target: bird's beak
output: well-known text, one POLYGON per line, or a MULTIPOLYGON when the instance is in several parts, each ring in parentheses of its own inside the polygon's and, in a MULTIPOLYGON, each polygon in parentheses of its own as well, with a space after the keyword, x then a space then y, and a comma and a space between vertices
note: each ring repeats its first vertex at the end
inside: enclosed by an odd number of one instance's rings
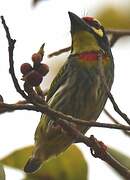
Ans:
POLYGON ((92 30, 90 26, 82 19, 75 14, 71 12, 68 12, 70 18, 71 24, 71 32, 72 34, 79 31, 84 30, 88 31, 89 32, 93 31, 92 30))

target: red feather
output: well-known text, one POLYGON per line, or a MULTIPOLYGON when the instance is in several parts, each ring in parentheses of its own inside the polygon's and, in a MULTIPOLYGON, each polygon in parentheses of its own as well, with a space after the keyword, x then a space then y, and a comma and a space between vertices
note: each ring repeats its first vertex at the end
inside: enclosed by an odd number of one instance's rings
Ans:
POLYGON ((98 52, 84 52, 80 54, 79 57, 81 60, 86 61, 94 61, 98 59, 98 52))
POLYGON ((87 17, 83 17, 83 21, 84 20, 87 22, 89 22, 93 21, 94 18, 89 16, 85 16, 87 17))

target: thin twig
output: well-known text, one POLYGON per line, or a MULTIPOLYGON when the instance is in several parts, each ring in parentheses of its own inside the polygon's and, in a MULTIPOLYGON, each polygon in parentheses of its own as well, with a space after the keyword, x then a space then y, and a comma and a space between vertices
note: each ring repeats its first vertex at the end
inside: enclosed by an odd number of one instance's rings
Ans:
POLYGON ((104 87, 107 93, 108 97, 110 100, 112 104, 114 109, 130 126, 130 120, 126 114, 121 111, 119 107, 115 101, 115 100, 112 94, 111 93, 109 88, 106 82, 106 80, 104 70, 102 63, 102 58, 103 60, 102 56, 102 52, 99 53, 98 61, 99 63, 98 62, 99 73, 102 81, 104 85, 104 87))
MULTIPOLYGON (((116 124, 121 125, 109 112, 105 109, 104 108, 104 112, 111 120, 112 121, 116 124)), ((126 131, 128 130, 121 129, 124 134, 130 137, 130 132, 126 131)))
POLYGON ((118 39, 124 36, 130 36, 130 30, 127 30, 123 29, 125 30, 121 29, 123 30, 110 29, 106 29, 106 33, 109 34, 113 35, 112 36, 110 40, 110 42, 109 42, 111 47, 116 43, 118 39))
POLYGON ((17 103, 19 104, 14 104, 0 103, 0 114, 8 112, 11 112, 17 110, 33 110, 31 111, 41 112, 36 106, 27 104, 21 104, 17 103))
POLYGON ((19 92, 26 100, 28 97, 25 93, 21 88, 15 75, 14 68, 14 64, 13 55, 14 47, 16 40, 11 38, 8 26, 6 25, 5 20, 3 16, 1 16, 2 23, 6 33, 7 41, 8 39, 8 43, 9 47, 8 45, 9 58, 9 62, 10 66, 9 69, 9 73, 10 73, 15 87, 18 93, 19 92))
POLYGON ((111 29, 107 28, 109 29, 105 29, 105 32, 108 34, 114 34, 122 36, 129 36, 130 34, 130 30, 122 29, 111 29))
POLYGON ((54 56, 57 56, 63 53, 67 52, 71 50, 71 49, 70 45, 69 47, 64 48, 54 52, 48 55, 49 59, 50 58, 54 56))

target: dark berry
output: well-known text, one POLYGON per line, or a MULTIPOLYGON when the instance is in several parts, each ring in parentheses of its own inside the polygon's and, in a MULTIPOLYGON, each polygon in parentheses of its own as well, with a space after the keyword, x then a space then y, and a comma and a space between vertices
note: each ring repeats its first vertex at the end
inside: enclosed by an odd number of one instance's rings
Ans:
POLYGON ((32 67, 29 63, 25 63, 21 65, 20 69, 22 74, 25 75, 29 73, 32 69, 32 67))
POLYGON ((42 64, 44 63, 40 64, 37 68, 37 71, 43 76, 45 76, 49 71, 49 66, 46 64, 42 64))
POLYGON ((42 83, 43 78, 41 74, 37 71, 35 70, 33 70, 27 74, 24 78, 26 82, 27 82, 32 86, 36 86, 40 85, 41 81, 42 83))
POLYGON ((42 60, 42 55, 39 53, 34 53, 32 56, 32 60, 34 64, 39 64, 42 60))

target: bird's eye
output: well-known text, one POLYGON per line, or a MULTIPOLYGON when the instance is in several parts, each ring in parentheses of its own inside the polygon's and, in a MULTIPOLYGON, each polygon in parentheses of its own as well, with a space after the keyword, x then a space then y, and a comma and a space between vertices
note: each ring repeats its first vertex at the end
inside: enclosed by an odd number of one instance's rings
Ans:
POLYGON ((97 29, 100 29, 101 25, 100 23, 94 20, 94 21, 91 22, 91 26, 92 26, 97 29))
POLYGON ((93 27, 97 29, 100 29, 101 25, 100 22, 92 17, 83 17, 83 21, 84 19, 86 23, 93 27))

